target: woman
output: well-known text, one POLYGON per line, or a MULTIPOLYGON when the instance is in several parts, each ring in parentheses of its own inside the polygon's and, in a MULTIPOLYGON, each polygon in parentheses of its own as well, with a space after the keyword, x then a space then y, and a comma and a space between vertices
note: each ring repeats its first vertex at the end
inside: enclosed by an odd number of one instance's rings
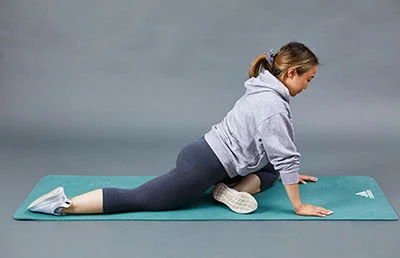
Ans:
POLYGON ((298 184, 307 181, 317 182, 317 178, 299 174, 300 156, 294 143, 294 132, 289 104, 290 98, 295 96, 308 87, 308 83, 314 78, 319 64, 318 59, 310 49, 300 42, 291 42, 283 46, 276 55, 271 51, 267 54, 262 54, 253 61, 249 71, 249 79, 245 82, 246 92, 235 104, 222 121, 214 126, 202 137, 184 147, 177 157, 176 165, 172 170, 133 189, 105 188, 92 191, 69 199, 65 196, 63 188, 59 187, 31 203, 28 210, 56 215, 109 213, 141 211, 154 211, 176 209, 202 196, 209 187, 216 185, 213 196, 216 200, 225 204, 234 211, 240 213, 249 213, 257 210, 257 200, 251 195, 266 189, 280 177, 296 214, 306 216, 317 216, 324 217, 333 213, 330 210, 301 202, 298 184), (236 183, 233 188, 229 187, 230 183, 236 183))

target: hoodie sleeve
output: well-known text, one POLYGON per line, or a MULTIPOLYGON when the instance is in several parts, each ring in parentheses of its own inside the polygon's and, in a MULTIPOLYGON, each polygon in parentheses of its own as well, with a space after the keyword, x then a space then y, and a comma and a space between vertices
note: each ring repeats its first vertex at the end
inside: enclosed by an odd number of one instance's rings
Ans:
POLYGON ((300 157, 300 153, 298 153, 294 142, 294 129, 291 121, 286 113, 279 113, 270 117, 259 124, 257 128, 261 136, 261 140, 269 160, 277 171, 279 171, 283 184, 293 184, 298 183, 299 177, 300 157))

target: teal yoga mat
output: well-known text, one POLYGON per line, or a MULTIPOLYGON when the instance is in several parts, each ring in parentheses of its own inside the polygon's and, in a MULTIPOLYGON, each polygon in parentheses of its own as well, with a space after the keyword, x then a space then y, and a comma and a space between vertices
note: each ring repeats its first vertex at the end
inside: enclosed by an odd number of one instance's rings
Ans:
POLYGON ((30 212, 26 208, 33 200, 59 186, 63 186, 68 198, 96 189, 106 187, 133 188, 153 178, 149 176, 85 176, 63 175, 50 175, 41 179, 13 216, 17 220, 59 220, 63 221, 78 220, 162 220, 171 220, 175 221, 184 220, 398 220, 398 216, 382 192, 375 180, 369 177, 357 176, 321 176, 317 183, 309 183, 300 186, 302 202, 325 207, 335 212, 334 214, 325 218, 299 216, 295 214, 281 182, 277 181, 273 186, 261 193, 255 195, 259 205, 258 209, 252 214, 236 214, 223 204, 214 201, 211 194, 213 187, 209 189, 203 197, 189 205, 177 210, 153 212, 136 212, 102 215, 76 215, 56 216, 30 212))

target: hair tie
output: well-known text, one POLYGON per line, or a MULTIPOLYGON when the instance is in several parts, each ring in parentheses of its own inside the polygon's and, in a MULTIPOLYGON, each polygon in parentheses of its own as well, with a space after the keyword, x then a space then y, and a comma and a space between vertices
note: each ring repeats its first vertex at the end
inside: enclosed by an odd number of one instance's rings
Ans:
POLYGON ((272 49, 267 53, 266 58, 266 59, 272 68, 274 61, 274 50, 272 49))

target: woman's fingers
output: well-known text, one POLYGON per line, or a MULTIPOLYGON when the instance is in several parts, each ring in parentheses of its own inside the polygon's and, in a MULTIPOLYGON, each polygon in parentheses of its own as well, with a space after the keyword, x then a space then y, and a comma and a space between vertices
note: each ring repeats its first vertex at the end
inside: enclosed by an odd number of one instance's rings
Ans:
POLYGON ((315 207, 313 214, 314 216, 325 217, 331 215, 333 212, 329 210, 322 207, 315 207))
POLYGON ((321 207, 317 207, 319 208, 317 209, 319 214, 321 214, 325 216, 327 215, 331 215, 333 212, 327 209, 321 207))
POLYGON ((318 181, 318 178, 312 176, 306 175, 304 175, 300 174, 299 176, 299 180, 304 181, 310 181, 314 182, 318 181))
POLYGON ((320 211, 316 210, 315 210, 312 215, 322 217, 326 217, 326 214, 320 211))

